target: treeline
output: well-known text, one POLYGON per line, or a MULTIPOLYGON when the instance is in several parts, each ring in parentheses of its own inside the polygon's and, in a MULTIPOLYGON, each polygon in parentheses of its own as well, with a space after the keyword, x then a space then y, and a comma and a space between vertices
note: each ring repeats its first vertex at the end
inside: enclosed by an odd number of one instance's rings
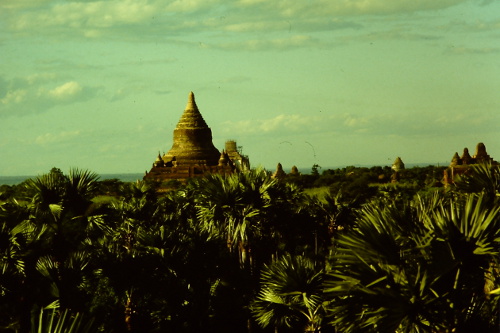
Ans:
MULTIPOLYGON (((333 184, 352 182, 357 182, 365 184, 381 184, 390 183, 395 172, 391 167, 387 166, 362 167, 350 166, 334 169, 327 169, 320 172, 321 167, 314 163, 309 174, 288 174, 287 179, 306 188, 329 186, 333 184)), ((411 184, 422 188, 428 186, 433 186, 438 187, 442 186, 443 173, 446 167, 430 165, 425 167, 415 167, 398 170, 398 182, 402 184, 411 184)))
POLYGON ((389 192, 393 193, 397 192, 399 196, 405 196, 408 200, 417 194, 423 195, 443 188, 443 175, 446 167, 442 167, 430 165, 425 167, 415 167, 407 169, 398 170, 396 178, 395 171, 387 166, 362 167, 348 166, 344 168, 332 169, 327 169, 320 173, 320 165, 314 164, 309 174, 287 174, 284 180, 306 189, 328 187, 330 192, 334 194, 341 192, 343 198, 364 203, 377 196, 384 196, 389 192))
POLYGON ((50 320, 88 332, 497 332, 499 322, 500 168, 480 165, 471 174, 446 188, 438 186, 442 171, 433 167, 403 171, 397 184, 390 184, 391 170, 387 168, 348 168, 324 171, 320 176, 317 166, 310 175, 289 175, 283 179, 272 179, 264 169, 224 177, 216 175, 196 179, 165 192, 158 191, 160 184, 140 182, 124 183, 117 180, 101 180, 92 172, 75 169, 66 174, 57 169, 19 185, 0 188, 0 332, 42 332, 50 320), (307 195, 304 188, 328 185, 331 193, 321 197, 307 195), (47 306, 58 309, 54 312, 40 311, 47 306))

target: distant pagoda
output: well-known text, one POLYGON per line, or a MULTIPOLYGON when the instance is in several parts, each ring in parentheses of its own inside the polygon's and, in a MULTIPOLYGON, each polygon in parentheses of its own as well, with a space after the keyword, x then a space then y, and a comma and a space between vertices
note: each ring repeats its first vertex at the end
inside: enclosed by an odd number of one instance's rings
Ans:
POLYGON ((451 162, 449 166, 444 172, 444 182, 446 186, 453 183, 457 176, 470 174, 470 167, 477 164, 498 165, 500 164, 492 158, 490 156, 486 151, 485 144, 481 142, 476 145, 476 152, 472 157, 470 154, 468 148, 464 148, 462 155, 460 157, 457 151, 453 156, 451 162))
POLYGON ((391 167, 395 172, 398 172, 405 169, 405 166, 401 158, 399 157, 397 157, 391 167))
POLYGON ((394 183, 395 183, 399 182, 400 178, 400 172, 405 169, 405 166, 401 158, 399 157, 397 157, 391 167, 392 170, 394 171, 392 175, 391 176, 391 182, 394 183))
MULTIPOLYGON (((177 180, 184 181, 189 178, 202 176, 209 173, 230 174, 237 170, 242 169, 242 166, 249 167, 248 157, 241 155, 236 151, 230 151, 231 155, 226 151, 219 152, 212 142, 212 133, 202 116, 196 104, 193 92, 189 92, 188 101, 185 109, 176 127, 173 132, 173 144, 170 150, 162 156, 159 153, 150 171, 145 173, 144 180, 151 180, 160 181, 177 180), (238 165, 234 163, 231 157, 235 158, 238 165)), ((226 143, 226 147, 236 147, 236 143, 229 140, 230 144, 226 143)))

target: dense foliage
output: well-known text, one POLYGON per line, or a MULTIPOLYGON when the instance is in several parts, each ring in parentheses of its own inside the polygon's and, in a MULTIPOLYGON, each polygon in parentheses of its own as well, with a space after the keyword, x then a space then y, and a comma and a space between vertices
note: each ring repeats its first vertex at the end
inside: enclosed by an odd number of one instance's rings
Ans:
POLYGON ((262 169, 228 176, 212 175, 191 181, 168 191, 158 191, 158 184, 124 183, 117 180, 100 181, 93 172, 74 169, 66 175, 56 168, 46 174, 12 187, 2 186, 0 196, 0 332, 35 332, 54 320, 73 327, 73 331, 134 332, 497 332, 499 321, 500 171, 498 167, 480 166, 448 188, 437 187, 442 170, 432 167, 405 170, 396 184, 390 184, 390 168, 349 168, 319 172, 316 165, 311 175, 290 175, 284 179, 273 179, 262 169), (307 195, 303 188, 329 185, 330 193, 324 196, 307 195), (39 310, 58 303, 58 310, 39 310))

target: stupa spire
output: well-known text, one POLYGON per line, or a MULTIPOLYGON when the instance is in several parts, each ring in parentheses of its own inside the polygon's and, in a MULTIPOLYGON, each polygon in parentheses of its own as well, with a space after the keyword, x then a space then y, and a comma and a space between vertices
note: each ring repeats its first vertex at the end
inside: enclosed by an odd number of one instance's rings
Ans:
POLYGON ((195 99, 194 93, 191 91, 188 96, 187 104, 183 114, 180 119, 175 129, 203 128, 208 127, 199 110, 196 104, 195 99))
POLYGON ((195 101, 195 97, 193 92, 191 90, 190 93, 188 95, 188 102, 186 108, 186 109, 191 108, 198 109, 195 101))

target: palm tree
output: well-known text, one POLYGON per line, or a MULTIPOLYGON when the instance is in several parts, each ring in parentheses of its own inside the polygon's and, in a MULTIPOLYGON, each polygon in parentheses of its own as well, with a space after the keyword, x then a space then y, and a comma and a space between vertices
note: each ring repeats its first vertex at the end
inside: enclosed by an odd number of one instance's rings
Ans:
POLYGON ((50 205, 55 204, 62 206, 66 212, 70 212, 75 216, 84 216, 87 211, 92 204, 91 200, 97 189, 99 176, 92 172, 86 170, 72 169, 66 177, 59 169, 53 168, 50 173, 39 176, 26 182, 26 186, 31 197, 32 203, 36 205, 37 211, 44 212, 48 210, 50 205))
POLYGON ((334 197, 330 193, 322 198, 315 196, 306 196, 302 203, 298 205, 299 209, 297 213, 302 213, 301 218, 307 222, 307 225, 302 228, 302 230, 311 230, 314 234, 314 253, 316 256, 320 255, 324 258, 329 251, 332 245, 332 241, 338 232, 351 227, 355 218, 354 201, 349 201, 344 199, 340 190, 334 197))
POLYGON ((27 182, 28 193, 32 193, 31 204, 31 223, 44 226, 47 230, 45 237, 45 250, 39 253, 40 257, 36 265, 42 275, 54 282, 57 287, 57 292, 62 307, 69 307, 77 309, 83 306, 80 292, 77 287, 84 277, 83 272, 87 266, 86 258, 88 253, 85 249, 85 240, 90 233, 102 233, 104 226, 101 220, 93 216, 96 207, 91 200, 97 188, 98 175, 89 171, 76 169, 71 169, 67 176, 57 169, 52 169, 50 173, 38 177, 27 182))
POLYGON ((99 303, 99 309, 112 309, 108 319, 115 326, 130 331, 145 331, 153 326, 162 331, 200 331, 208 328, 214 311, 211 303, 219 290, 228 281, 223 281, 222 272, 231 270, 227 265, 227 252, 222 244, 199 225, 194 207, 194 196, 190 187, 168 192, 162 198, 157 198, 156 192, 143 182, 131 184, 126 184, 122 190, 123 197, 110 203, 110 208, 105 219, 110 226, 109 233, 96 244, 94 257, 100 259, 96 262, 95 278, 92 282, 96 289, 106 289, 114 298, 107 298, 103 295, 96 295, 95 303, 99 303))
POLYGON ((264 328, 268 327, 283 328, 300 328, 304 332, 320 332, 325 312, 323 293, 323 270, 311 260, 302 256, 284 255, 269 265, 265 265, 261 272, 261 288, 258 295, 251 305, 252 312, 259 325, 264 328))
POLYGON ((0 219, 1 223, 0 232, 0 300, 2 315, 1 325, 7 325, 14 327, 22 332, 28 332, 30 323, 30 312, 35 303, 44 303, 50 301, 50 296, 43 292, 48 286, 37 270, 36 265, 38 258, 43 254, 47 232, 46 226, 34 224, 30 219, 30 206, 13 199, 2 204, 0 208, 0 219))
POLYGON ((228 176, 212 175, 202 178, 192 184, 198 189, 198 198, 196 202, 196 206, 198 213, 198 218, 206 230, 215 237, 225 237, 229 251, 237 250, 240 263, 243 267, 249 264, 253 266, 251 252, 253 242, 261 236, 262 222, 261 216, 264 210, 270 206, 268 189, 277 183, 267 175, 264 170, 260 169, 247 173, 241 173, 228 176))
POLYGON ((337 242, 336 252, 325 285, 331 301, 329 308, 332 324, 342 332, 468 332, 472 325, 482 332, 496 332, 498 325, 498 289, 500 222, 500 207, 497 203, 493 208, 483 194, 466 196, 463 200, 439 198, 437 194, 433 198, 419 199, 402 208, 393 205, 382 207, 372 204, 365 207, 357 221, 355 228, 341 235, 337 242))
POLYGON ((142 319, 148 317, 141 308, 141 303, 145 298, 151 287, 156 281, 151 277, 155 264, 144 250, 143 239, 148 239, 148 230, 156 224, 158 210, 156 192, 145 182, 139 181, 132 183, 124 183, 120 188, 121 197, 110 202, 105 218, 106 226, 102 237, 95 239, 90 245, 95 261, 91 263, 94 269, 94 275, 91 283, 95 288, 107 290, 113 297, 109 298, 105 295, 99 294, 95 295, 93 302, 100 305, 96 308, 105 307, 113 309, 113 313, 106 316, 116 317, 114 324, 126 331, 136 331, 142 319), (146 282, 146 277, 152 280, 146 282))
POLYGON ((489 200, 494 201, 500 199, 500 165, 493 165, 490 163, 482 163, 480 164, 472 165, 469 172, 459 177, 455 180, 453 189, 459 193, 479 193, 484 192, 489 200))
POLYGON ((42 305, 59 296, 63 306, 76 309, 83 306, 78 288, 79 283, 84 277, 81 267, 76 267, 83 261, 74 259, 84 257, 84 241, 90 232, 94 232, 101 223, 94 223, 92 216, 93 212, 91 199, 97 176, 87 171, 71 170, 67 177, 55 167, 50 173, 29 180, 25 183, 29 197, 21 201, 12 200, 2 205, 1 220, 2 224, 1 232, 6 242, 2 242, 2 249, 5 255, 1 260, 2 274, 2 296, 17 298, 12 308, 15 313, 13 321, 18 320, 21 331, 28 332, 30 323, 29 318, 32 307, 37 304, 42 305))

